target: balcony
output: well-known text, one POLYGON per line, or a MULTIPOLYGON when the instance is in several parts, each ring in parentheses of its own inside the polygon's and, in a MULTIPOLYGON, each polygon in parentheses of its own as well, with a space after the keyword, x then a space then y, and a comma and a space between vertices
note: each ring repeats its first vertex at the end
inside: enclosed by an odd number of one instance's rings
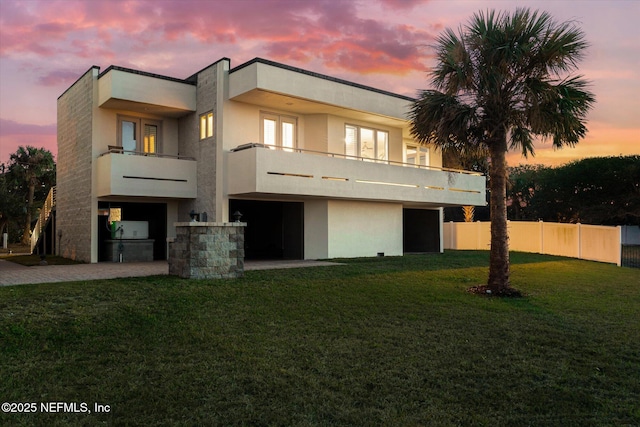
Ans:
POLYGON ((125 152, 120 148, 111 148, 109 152, 104 153, 96 159, 96 173, 97 197, 114 196, 126 196, 168 198, 195 198, 197 194, 197 163, 194 159, 157 154, 147 154, 135 152, 125 152))
POLYGON ((257 58, 232 70, 229 74, 229 99, 270 109, 294 111, 298 114, 328 114, 393 127, 404 127, 412 99, 404 96, 292 67, 257 58))
POLYGON ((318 197, 395 202, 434 206, 485 205, 485 177, 477 173, 423 167, 391 162, 374 162, 359 158, 347 158, 343 155, 296 149, 288 151, 274 150, 254 144, 245 149, 241 147, 227 154, 227 187, 229 196, 252 197, 274 197, 289 196, 318 197))
POLYGON ((98 85, 98 102, 100 107, 104 108, 133 111, 148 114, 154 114, 169 117, 180 117, 196 110, 196 87, 192 84, 170 78, 111 66, 99 76, 98 85))

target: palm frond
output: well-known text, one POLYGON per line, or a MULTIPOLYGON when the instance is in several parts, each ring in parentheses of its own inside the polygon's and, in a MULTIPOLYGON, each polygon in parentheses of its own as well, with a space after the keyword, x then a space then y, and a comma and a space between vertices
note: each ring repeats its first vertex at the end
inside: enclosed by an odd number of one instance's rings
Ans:
POLYGON ((453 30, 447 29, 444 33, 437 38, 436 51, 437 64, 432 71, 432 84, 438 89, 448 94, 453 95, 462 90, 469 89, 469 85, 473 83, 469 53, 467 51, 463 38, 458 36, 453 30))
MULTIPOLYGON (((586 134, 585 122, 587 113, 595 101, 593 95, 587 89, 587 82, 579 77, 561 78, 569 71, 575 68, 587 45, 583 32, 572 22, 557 23, 548 12, 531 11, 527 8, 519 8, 514 12, 478 11, 459 32, 448 29, 436 40, 436 64, 431 74, 432 82, 438 91, 424 91, 414 106, 412 113, 414 135, 420 140, 451 146, 462 143, 491 146, 497 135, 507 136, 510 147, 521 149, 524 156, 534 154, 532 141, 535 134, 552 139, 555 146, 573 145, 586 134)), ((504 140, 500 145, 506 147, 504 140)))
POLYGON ((530 153, 534 157, 535 153, 533 145, 533 140, 530 129, 527 127, 522 126, 518 126, 511 129, 509 145, 511 149, 521 149, 522 154, 526 159, 530 153))
POLYGON ((573 146, 586 135, 587 128, 584 124, 587 114, 595 101, 593 94, 587 90, 589 83, 580 76, 576 76, 557 83, 535 79, 529 79, 530 99, 528 114, 528 121, 533 132, 540 135, 544 138, 552 138, 554 147, 560 148, 564 145, 573 146))
POLYGON ((473 130, 477 120, 474 107, 460 101, 459 97, 433 90, 425 90, 420 95, 418 100, 414 103, 410 114, 412 135, 421 143, 430 143, 443 148, 454 146, 462 142, 466 143, 469 139, 469 134, 473 130))

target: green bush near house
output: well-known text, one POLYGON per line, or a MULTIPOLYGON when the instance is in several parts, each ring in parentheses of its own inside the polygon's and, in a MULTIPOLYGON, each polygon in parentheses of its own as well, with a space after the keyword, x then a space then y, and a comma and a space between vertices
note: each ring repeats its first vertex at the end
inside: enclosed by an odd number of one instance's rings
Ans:
POLYGON ((640 277, 637 270, 604 264, 531 254, 512 253, 512 283, 527 295, 518 299, 491 298, 466 293, 468 287, 486 282, 488 252, 451 251, 444 254, 345 260, 345 265, 291 270, 249 271, 243 279, 223 281, 189 281, 168 276, 0 288, 0 395, 5 402, 37 402, 38 414, 0 413, 0 425, 258 425, 338 426, 465 425, 507 426, 522 425, 569 426, 640 425, 640 277), (39 405, 49 402, 75 403, 79 412, 43 413, 39 405), (109 412, 95 413, 95 404, 108 405, 109 412))

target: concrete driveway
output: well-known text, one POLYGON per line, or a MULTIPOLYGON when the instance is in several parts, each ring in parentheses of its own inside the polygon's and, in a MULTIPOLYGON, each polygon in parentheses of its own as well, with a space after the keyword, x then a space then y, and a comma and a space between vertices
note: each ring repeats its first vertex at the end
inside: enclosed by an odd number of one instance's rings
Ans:
MULTIPOLYGON (((105 262, 90 264, 60 265, 36 266, 28 267, 13 263, 4 259, 0 259, 0 286, 39 283, 47 283, 106 279, 160 275, 168 275, 168 261, 141 262, 137 263, 119 263, 105 262)), ((339 263, 308 260, 291 260, 285 261, 278 260, 274 261, 245 261, 245 271, 271 269, 299 268, 306 267, 340 265, 339 263)))

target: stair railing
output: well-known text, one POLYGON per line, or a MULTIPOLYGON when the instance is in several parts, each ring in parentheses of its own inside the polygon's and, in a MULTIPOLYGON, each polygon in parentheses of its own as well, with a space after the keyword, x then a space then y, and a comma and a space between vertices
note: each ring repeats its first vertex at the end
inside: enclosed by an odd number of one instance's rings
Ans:
POLYGON ((30 244, 31 248, 31 253, 33 253, 34 249, 37 245, 41 235, 47 224, 47 222, 55 205, 56 201, 56 188, 54 185, 50 190, 40 211, 38 219, 32 231, 30 244))

